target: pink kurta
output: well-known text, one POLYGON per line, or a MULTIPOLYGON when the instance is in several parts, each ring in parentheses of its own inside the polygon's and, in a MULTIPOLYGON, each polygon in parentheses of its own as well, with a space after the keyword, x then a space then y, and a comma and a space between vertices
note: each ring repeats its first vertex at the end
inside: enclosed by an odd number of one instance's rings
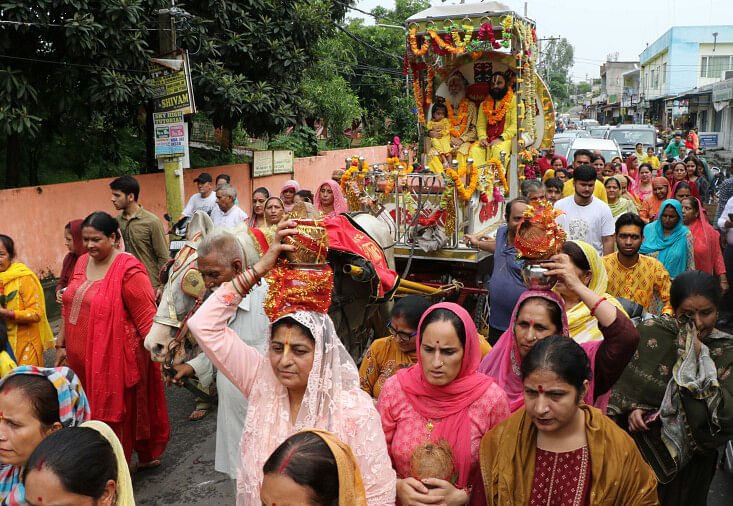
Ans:
MULTIPOLYGON (((410 458, 414 450, 428 439, 429 435, 427 428, 428 419, 418 413, 408 399, 397 377, 393 376, 387 380, 381 391, 378 401, 378 409, 381 415, 390 456, 399 478, 411 477, 410 466, 410 458)), ((492 428, 510 415, 509 405, 505 392, 494 382, 479 399, 470 406, 468 411, 471 422, 471 477, 479 465, 478 455, 481 438, 492 428)), ((441 423, 437 420, 431 420, 436 428, 441 423)))
MULTIPOLYGON (((379 416, 370 397, 359 388, 358 371, 350 358, 335 371, 328 371, 322 354, 315 353, 308 386, 296 422, 292 423, 287 389, 275 378, 267 357, 242 341, 227 325, 241 300, 228 282, 213 293, 189 321, 189 328, 210 360, 249 400, 246 423, 241 443, 241 460, 237 482, 237 505, 260 505, 259 492, 262 479, 262 466, 272 452, 288 437, 304 428, 318 428, 332 432, 351 448, 359 465, 369 505, 394 505, 395 495, 395 474, 391 467, 379 416), (327 391, 333 393, 336 385, 354 384, 348 389, 338 391, 334 398, 325 399, 327 391), (310 416, 325 401, 334 409, 314 417, 310 416), (345 375, 352 379, 348 382, 344 380, 345 375)), ((315 336, 317 350, 325 345, 328 353, 335 351, 348 355, 338 339, 329 318, 324 329, 334 334, 325 336, 321 326, 308 327, 315 336)), ((325 322, 327 315, 300 312, 290 315, 300 321, 325 322)))

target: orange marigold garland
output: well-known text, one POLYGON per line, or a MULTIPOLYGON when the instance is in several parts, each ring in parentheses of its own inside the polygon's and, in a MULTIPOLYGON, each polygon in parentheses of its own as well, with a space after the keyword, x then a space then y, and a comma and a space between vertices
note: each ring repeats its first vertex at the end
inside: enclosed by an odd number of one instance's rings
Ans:
POLYGON ((429 108, 432 102, 433 87, 435 72, 435 66, 429 66, 427 70, 427 81, 426 86, 425 101, 428 108, 429 108))
POLYGON ((413 72, 413 87, 415 103, 417 108, 418 119, 420 124, 425 125, 426 123, 424 111, 424 100, 421 87, 419 81, 419 77, 417 72, 413 72))
POLYGON ((499 121, 503 120, 509 107, 511 101, 513 97, 513 92, 510 87, 507 92, 500 102, 498 108, 494 109, 495 100, 490 95, 486 97, 482 105, 483 111, 486 115, 488 124, 493 125, 497 124, 499 121))
POLYGON ((504 189, 505 194, 509 188, 502 165, 499 159, 492 159, 487 162, 487 164, 492 165, 496 167, 496 172, 500 182, 504 189))
POLYGON ((421 56, 425 54, 428 50, 431 42, 429 37, 425 37, 422 45, 419 49, 417 46, 417 38, 416 34, 417 30, 416 28, 411 28, 409 34, 410 47, 412 52, 415 56, 421 56))
POLYGON ((460 137, 465 131, 467 127, 468 111, 468 98, 464 96, 459 105, 458 117, 456 119, 454 112, 453 107, 450 103, 446 103, 446 108, 448 113, 448 117, 452 125, 451 134, 454 137, 460 137), (460 130, 456 131, 454 127, 461 125, 460 130))
POLYGON ((465 47, 455 47, 450 44, 441 38, 435 30, 428 30, 428 32, 432 38, 438 45, 441 48, 454 54, 461 54, 465 53, 465 47))
POLYGON ((478 170, 476 166, 473 166, 471 170, 470 180, 468 189, 465 187, 457 172, 451 168, 447 168, 445 171, 448 176, 452 179, 459 197, 465 201, 470 199, 474 192, 478 183, 478 170))

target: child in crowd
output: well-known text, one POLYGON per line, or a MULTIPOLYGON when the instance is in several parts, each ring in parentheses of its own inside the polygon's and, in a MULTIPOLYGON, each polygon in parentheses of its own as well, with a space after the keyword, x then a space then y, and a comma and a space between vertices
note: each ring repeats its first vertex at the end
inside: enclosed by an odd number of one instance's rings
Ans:
POLYGON ((444 167, 449 166, 451 160, 450 157, 452 150, 450 143, 451 137, 450 131, 452 126, 450 121, 447 117, 447 106, 443 103, 437 103, 433 106, 432 115, 432 119, 428 122, 427 129, 429 131, 436 127, 441 128, 441 137, 437 138, 431 138, 431 144, 432 148, 430 154, 432 156, 439 156, 444 167))

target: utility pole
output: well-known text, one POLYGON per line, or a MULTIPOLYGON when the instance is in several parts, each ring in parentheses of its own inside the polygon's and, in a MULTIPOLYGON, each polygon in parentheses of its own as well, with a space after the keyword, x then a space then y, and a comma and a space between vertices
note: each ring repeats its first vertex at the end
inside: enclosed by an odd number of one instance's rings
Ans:
MULTIPOLYGON (((158 160, 159 168, 163 168, 165 175, 166 199, 166 205, 168 214, 175 220, 181 214, 183 207, 183 180, 182 157, 176 157, 172 158, 162 158, 158 160)), ((175 24, 174 18, 172 14, 175 7, 175 0, 170 0, 170 5, 168 9, 162 9, 158 11, 159 33, 159 54, 164 55, 177 51, 175 24)))

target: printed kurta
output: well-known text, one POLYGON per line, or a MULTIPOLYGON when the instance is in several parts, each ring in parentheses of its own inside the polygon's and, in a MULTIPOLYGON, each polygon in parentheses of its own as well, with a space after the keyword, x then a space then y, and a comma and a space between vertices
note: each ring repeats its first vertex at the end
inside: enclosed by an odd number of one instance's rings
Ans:
POLYGON ((618 258, 618 251, 609 255, 602 257, 608 276, 607 292, 616 297, 622 297, 633 301, 643 306, 646 311, 652 314, 658 315, 662 313, 673 314, 673 310, 670 304, 670 296, 669 292, 671 285, 670 276, 662 264, 655 258, 645 255, 639 255, 639 260, 632 268, 628 268, 621 264, 618 258))

